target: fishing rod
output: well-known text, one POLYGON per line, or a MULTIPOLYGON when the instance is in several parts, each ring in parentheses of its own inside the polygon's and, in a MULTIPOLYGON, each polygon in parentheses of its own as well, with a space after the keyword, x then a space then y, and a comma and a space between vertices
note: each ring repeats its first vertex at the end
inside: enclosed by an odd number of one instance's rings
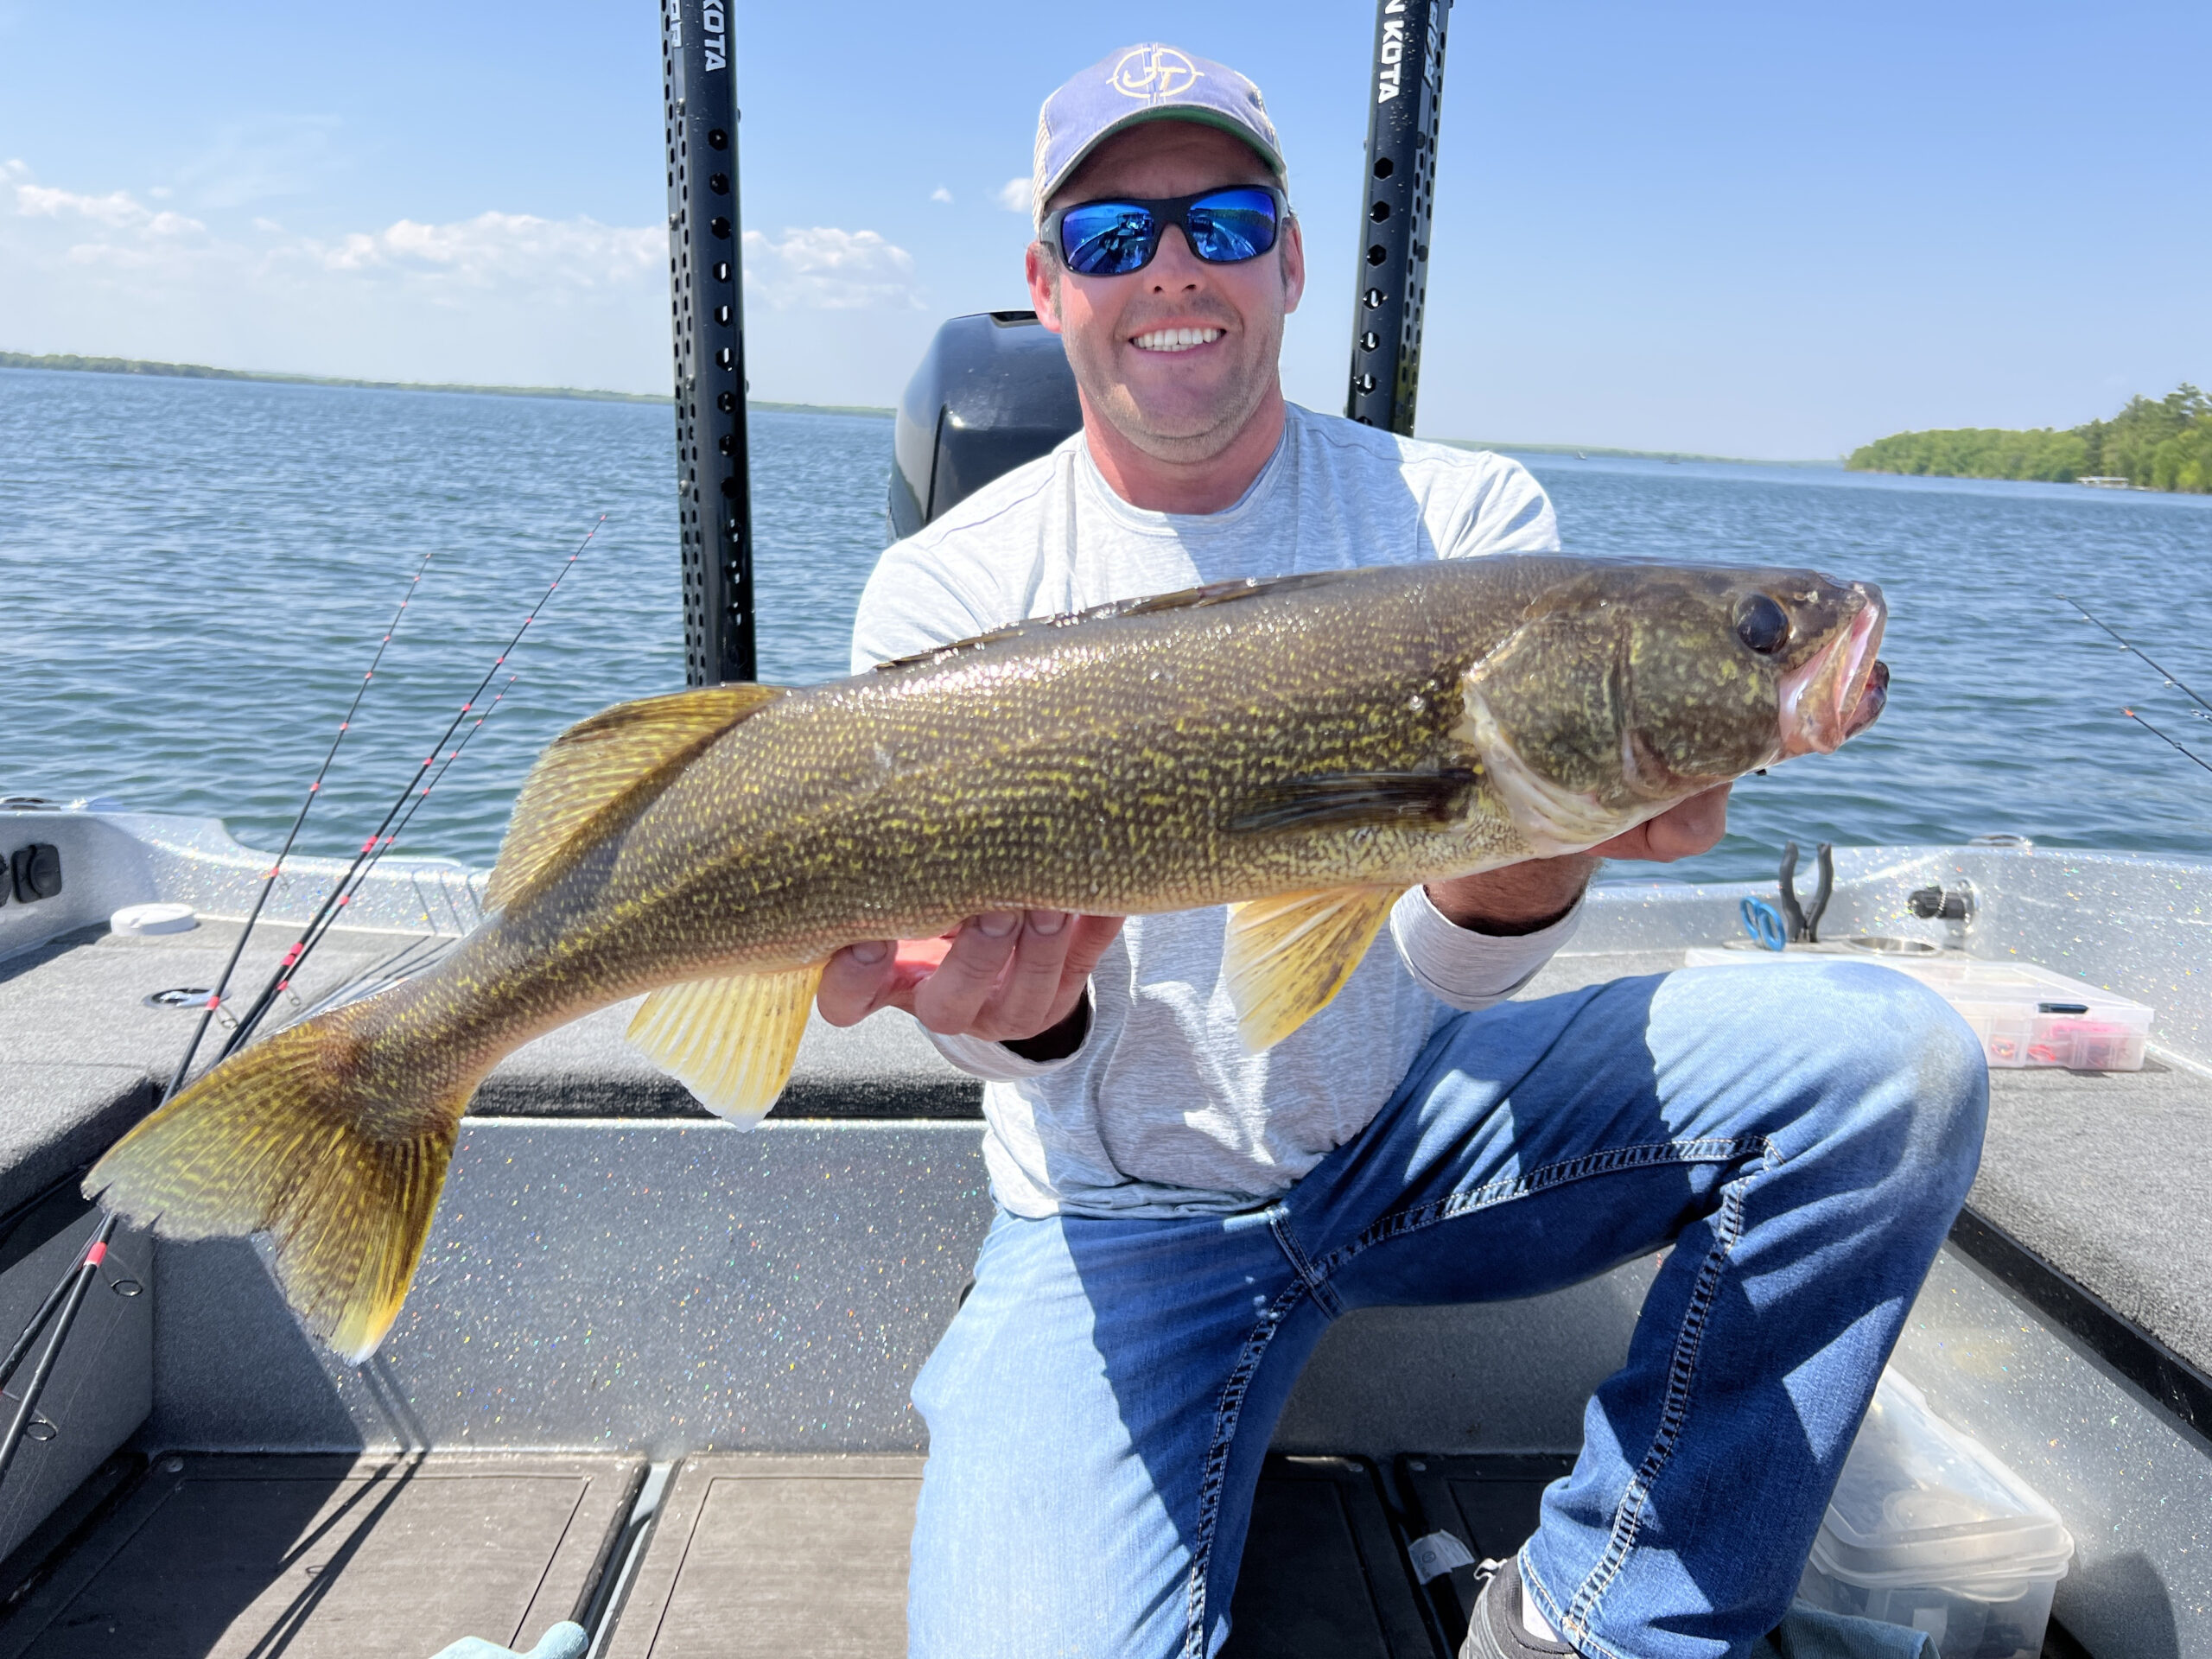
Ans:
POLYGON ((2212 715, 2212 704, 2175 676, 2069 596, 2062 594, 2057 596, 2073 607, 2089 621, 2108 635, 2122 648, 2133 653, 2158 672, 2166 683, 2179 690, 2209 715, 2212 715))
MULTIPOLYGON (((321 926, 310 925, 309 934, 296 945, 286 967, 280 968, 275 995, 289 991, 291 979, 337 921, 339 914, 361 888, 378 861, 401 838, 423 803, 441 781, 519 677, 514 673, 451 751, 445 754, 436 771, 419 791, 413 791, 407 809, 387 832, 378 836, 365 861, 359 859, 334 892, 337 902, 319 914, 321 926)), ((243 1041, 234 1032, 218 1058, 227 1058, 243 1041)), ((251 1011, 256 1024, 265 1010, 257 1007, 251 1011)), ((273 995, 267 1001, 273 1005, 273 995)))
MULTIPOLYGON (((338 912, 357 894, 382 857, 404 836, 411 820, 519 677, 512 673, 486 708, 441 762, 437 770, 419 791, 415 791, 405 811, 378 840, 377 845, 349 883, 325 923, 306 941, 290 968, 291 976, 335 924, 338 912)), ((280 994, 289 987, 289 977, 277 988, 280 994)))
POLYGON ((218 1060, 227 1058, 243 1046, 279 995, 289 987, 291 976, 353 896, 354 886, 402 811, 416 796, 417 783, 437 763, 438 753, 451 740, 490 683, 589 546, 609 515, 603 512, 569 556, 434 745, 431 753, 416 769, 355 856, 226 1039, 218 1060))
POLYGON ((54 1328, 26 1386, 0 1445, 0 1483, 3 1481, 35 1416, 35 1408, 92 1281, 97 1279, 119 1218, 109 1212, 67 1275, 54 1288, 0 1366, 0 1387, 12 1376, 48 1321, 54 1320, 54 1328))
POLYGON ((173 1096, 181 1085, 270 895, 284 861, 292 849, 358 710, 435 553, 435 547, 425 553, 410 581, 318 769, 307 791, 282 847, 272 861, 238 937, 203 1008, 191 1038, 173 1073, 164 1097, 173 1096))
POLYGON ((2123 708, 2122 712, 2129 718, 2150 731, 2179 753, 2209 772, 2212 772, 2212 764, 2185 747, 2162 730, 2143 718, 2132 709, 2123 708))

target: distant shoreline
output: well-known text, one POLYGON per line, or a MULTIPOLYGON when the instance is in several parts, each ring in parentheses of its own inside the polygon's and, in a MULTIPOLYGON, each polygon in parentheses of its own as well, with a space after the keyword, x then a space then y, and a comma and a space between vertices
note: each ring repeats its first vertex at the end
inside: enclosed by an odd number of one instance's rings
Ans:
MULTIPOLYGON (((397 382, 233 369, 141 359, 61 354, 41 355, 0 351, 0 368, 291 385, 331 388, 546 398, 563 400, 668 405, 673 394, 639 394, 595 389, 442 383, 397 382)), ((753 398, 749 406, 766 410, 830 413, 888 418, 895 412, 891 408, 786 403, 753 398)))
MULTIPOLYGON (((279 384, 346 389, 479 395, 667 405, 673 395, 643 394, 584 388, 385 381, 234 369, 134 359, 58 354, 40 355, 0 351, 0 368, 279 384)), ((1836 460, 1760 460, 1669 451, 1655 451, 1583 445, 1445 439, 1436 441, 1458 448, 1585 458, 1627 459, 1765 467, 1840 468, 1844 463, 1836 460)), ((749 398, 749 408, 774 411, 809 412, 890 419, 896 411, 888 407, 783 402, 749 398)))
POLYGON ((1586 458, 1654 460, 1670 462, 1840 470, 1845 463, 1836 459, 1792 459, 1770 460, 1722 456, 1687 452, 1654 451, 1584 445, 1442 439, 1436 442, 1466 449, 1586 458))

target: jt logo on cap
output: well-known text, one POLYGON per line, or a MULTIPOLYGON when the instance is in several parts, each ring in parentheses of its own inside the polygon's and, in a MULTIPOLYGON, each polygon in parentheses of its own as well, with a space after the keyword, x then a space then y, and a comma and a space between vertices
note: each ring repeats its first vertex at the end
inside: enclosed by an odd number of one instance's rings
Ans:
POLYGON ((1164 46, 1147 46, 1132 49, 1117 62, 1110 80, 1115 89, 1135 99, 1173 95, 1185 91, 1199 76, 1191 60, 1180 51, 1164 46))

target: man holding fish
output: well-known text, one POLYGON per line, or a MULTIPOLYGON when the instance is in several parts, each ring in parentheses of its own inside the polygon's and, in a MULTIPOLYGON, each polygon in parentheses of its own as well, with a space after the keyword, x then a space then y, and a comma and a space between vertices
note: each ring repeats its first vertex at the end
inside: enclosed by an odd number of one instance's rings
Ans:
POLYGON ((853 678, 813 688, 716 685, 614 706, 556 739, 519 792, 478 928, 428 971, 263 1038, 189 1084, 100 1160, 86 1190, 165 1237, 264 1234, 278 1283, 308 1330, 359 1363, 401 1313, 471 1096, 501 1056, 587 1012, 643 995, 629 1039, 725 1118, 755 1122, 782 1091, 814 1003, 834 1022, 903 1006, 986 1085, 986 1157, 999 1210, 967 1299, 913 1390, 931 1438, 912 1560, 909 1636, 923 1656, 1199 1656, 1218 1649, 1268 1435, 1304 1359, 1349 1308, 1527 1297, 1665 1250, 1624 1367, 1592 1398, 1576 1472, 1546 1494, 1539 1531, 1487 1584, 1466 1652, 1639 1659, 1740 1655, 1781 1616, 1883 1362, 1975 1170, 1987 1088, 1980 1048, 1941 1000, 1902 976, 1851 963, 1676 974, 1508 1001, 1569 936, 1598 858, 1679 859, 1714 844, 1732 778, 1841 743, 1880 712, 1879 593, 1803 569, 1624 563, 1559 556, 1550 504, 1516 465, 1414 442, 1286 405, 1276 358, 1305 271, 1276 137, 1255 87, 1222 66, 1154 44, 1113 55, 1048 99, 1039 129, 1031 291, 1075 368, 1084 429, 887 552, 861 605, 853 678), (933 972, 893 947, 950 935, 933 972))
MULTIPOLYGON (((909 1637, 916 1655, 1206 1655, 1221 1643, 1262 1454, 1293 1381, 1329 1322, 1350 1307, 1525 1297, 1669 1247, 1624 1369, 1597 1393, 1575 1474, 1546 1496, 1540 1531, 1490 1580, 1464 1654, 1656 1659, 1739 1653, 1781 1617, 1876 1376, 1976 1166, 1986 1085, 1978 1049, 1943 1005, 1900 976, 1847 966, 1620 982, 1530 1003, 1506 1002, 1572 934, 1599 858, 1671 861, 1708 850, 1725 831, 1726 782, 1605 838, 1555 835, 1575 850, 1414 887, 1388 903, 1387 931, 1313 1020, 1255 1053, 1222 910, 1121 918, 1033 909, 973 916, 936 948, 863 941, 830 957, 818 1006, 837 1025, 894 1005, 915 1015, 951 1059, 986 1080, 987 1154, 999 1211, 967 1300, 914 1387, 931 1440, 912 1557, 909 1637)), ((1362 565, 1556 550, 1551 504, 1516 463, 1410 442, 1285 404, 1276 358, 1306 274, 1276 135, 1255 86, 1224 66, 1152 44, 1116 53, 1055 92, 1039 119, 1027 280, 1039 318, 1064 339, 1082 400, 1084 430, 885 553, 858 614, 855 671, 1037 618, 1169 590, 1362 565)), ((1853 662, 1838 728, 1782 748, 1831 747, 1877 714, 1885 675, 1853 662)), ((1758 652, 1793 626, 1775 601, 1753 593, 1733 613, 1738 643, 1758 652)), ((1853 643, 1871 660, 1879 601, 1853 643)))

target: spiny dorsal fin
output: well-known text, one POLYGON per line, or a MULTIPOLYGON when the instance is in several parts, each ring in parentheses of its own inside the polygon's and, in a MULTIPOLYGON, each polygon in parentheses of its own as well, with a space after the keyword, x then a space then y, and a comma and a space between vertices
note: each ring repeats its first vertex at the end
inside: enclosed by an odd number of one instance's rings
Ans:
POLYGON ((1112 601, 1082 611, 1029 619, 875 664, 873 672, 880 674, 935 664, 981 649, 1073 626, 1123 617, 1209 607, 1287 590, 1338 583, 1349 573, 1334 570, 1265 578, 1231 579, 1180 590, 1112 601))
POLYGON ((1357 967, 1399 895, 1397 889, 1361 887, 1290 893, 1230 906, 1223 968, 1239 1018, 1239 1033, 1247 1048, 1257 1053, 1278 1043, 1332 1001, 1357 967))
POLYGON ((627 1028, 626 1038, 718 1116, 749 1128, 766 1114, 789 1079, 824 964, 819 963, 793 970, 698 981, 664 987, 647 997, 627 1028))
POLYGON ((741 683, 617 704, 569 728, 546 750, 523 785, 486 891, 487 907, 505 906, 563 861, 564 855, 584 841, 591 830, 633 811, 659 792, 680 768, 717 737, 785 693, 782 688, 741 683))

